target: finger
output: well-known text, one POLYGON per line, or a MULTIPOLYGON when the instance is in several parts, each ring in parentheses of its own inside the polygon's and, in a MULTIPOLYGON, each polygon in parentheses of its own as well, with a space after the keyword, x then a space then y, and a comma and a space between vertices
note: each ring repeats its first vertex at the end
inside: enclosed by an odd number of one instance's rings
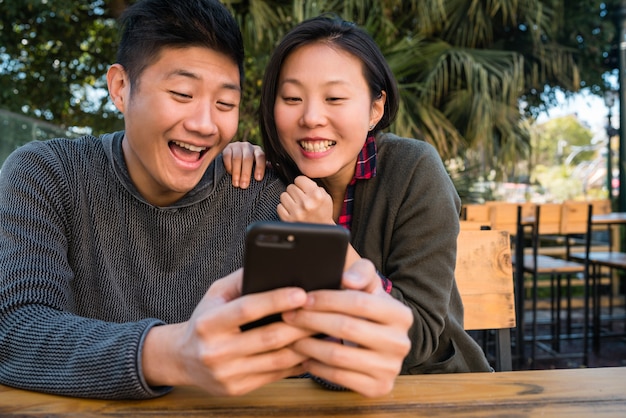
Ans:
POLYGON ((361 394, 367 397, 376 397, 388 394, 393 388, 398 372, 392 373, 385 371, 377 373, 368 373, 363 370, 374 371, 369 367, 364 367, 361 371, 332 367, 316 360, 308 360, 304 365, 307 371, 313 375, 361 394))
POLYGON ((253 369, 251 364, 246 364, 241 368, 246 372, 230 377, 220 382, 222 389, 221 391, 208 391, 212 394, 222 396, 237 396, 245 394, 269 383, 305 373, 305 369, 301 363, 293 367, 261 372, 249 372, 253 369))
POLYGON ((386 393, 392 388, 395 377, 399 374, 403 357, 391 356, 387 353, 374 351, 366 349, 353 347, 339 343, 312 338, 296 341, 293 346, 294 350, 299 351, 310 358, 304 365, 309 372, 314 375, 369 396, 374 396, 386 393), (371 387, 382 385, 375 389, 371 387))
POLYGON ((306 195, 302 189, 298 186, 293 183, 288 185, 285 192, 284 193, 288 195, 293 201, 294 203, 298 203, 305 199, 306 195))
POLYGON ((211 343, 203 346, 208 358, 220 360, 270 351, 281 348, 300 338, 310 335, 309 331, 293 325, 289 325, 281 321, 244 332, 240 330, 240 326, 273 314, 293 310, 303 305, 306 300, 306 293, 300 288, 283 288, 272 291, 243 296, 227 303, 218 295, 209 295, 203 299, 194 312, 190 321, 191 325, 190 331, 198 340, 211 343))
POLYGON ((226 146, 222 152, 223 160, 223 162, 227 171, 227 172, 232 173, 232 146, 226 146))
POLYGON ((270 315, 290 311, 301 307, 306 303, 307 297, 303 289, 292 287, 286 287, 269 291, 246 295, 230 301, 229 303, 223 305, 217 312, 213 312, 209 317, 212 325, 223 324, 227 327, 238 328, 243 325, 260 319, 270 315))
POLYGON ((241 152, 239 164, 240 178, 239 188, 240 186, 243 190, 249 186, 253 168, 255 160, 254 145, 249 143, 245 143, 240 150, 241 152))
POLYGON ((219 299, 222 301, 231 301, 241 296, 243 275, 243 268, 240 268, 224 277, 215 281, 210 287, 203 298, 203 301, 210 299, 219 299))
POLYGON ((410 342, 407 332, 409 326, 405 320, 400 320, 403 326, 392 321, 396 318, 389 319, 390 323, 378 323, 368 319, 339 313, 311 311, 307 309, 301 309, 296 311, 283 314, 284 321, 291 325, 327 335, 347 341, 372 350, 404 357, 410 348, 410 342))
POLYGON ((319 187, 315 181, 306 176, 300 175, 302 176, 297 176, 294 180, 293 184, 299 188, 304 191, 311 190, 315 188, 319 188, 319 187))
POLYGON ((344 273, 342 277, 342 286, 347 289, 361 290, 368 293, 377 294, 385 293, 380 284, 380 278, 372 262, 366 259, 359 259, 350 266, 344 273))
POLYGON ((298 211, 298 206, 288 189, 284 192, 280 196, 279 208, 276 209, 279 210, 279 217, 282 213, 283 217, 280 219, 287 221, 295 221, 298 211))
POLYGON ((266 156, 262 149, 258 146, 254 146, 254 150, 253 154, 254 154, 255 165, 254 178, 258 181, 262 180, 264 176, 266 167, 267 165, 266 156))
POLYGON ((238 187, 242 187, 245 177, 242 173, 242 164, 245 159, 240 145, 236 148, 233 147, 231 159, 231 167, 232 165, 231 174, 233 182, 233 186, 238 187))
POLYGON ((293 220, 291 217, 289 212, 281 202, 277 206, 277 213, 279 217, 280 220, 286 222, 292 222, 293 220))

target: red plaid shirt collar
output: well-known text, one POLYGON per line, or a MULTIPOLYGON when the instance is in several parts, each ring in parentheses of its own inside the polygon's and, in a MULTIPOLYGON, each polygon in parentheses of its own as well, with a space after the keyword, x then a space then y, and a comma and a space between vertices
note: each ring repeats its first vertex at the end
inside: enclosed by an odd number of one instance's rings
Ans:
MULTIPOLYGON (((354 201, 355 187, 357 180, 365 180, 370 179, 376 176, 376 168, 377 150, 374 136, 368 136, 362 149, 357 158, 355 174, 351 181, 347 187, 340 215, 338 220, 338 224, 349 230, 351 229, 353 211, 354 207, 354 201)), ((387 278, 378 272, 384 290, 390 294, 392 287, 392 282, 387 278)))
POLYGON ((355 187, 357 180, 366 180, 376 176, 376 165, 377 151, 374 136, 369 135, 364 145, 357 158, 355 174, 347 187, 341 212, 338 221, 339 224, 349 230, 351 229, 354 199, 355 187))

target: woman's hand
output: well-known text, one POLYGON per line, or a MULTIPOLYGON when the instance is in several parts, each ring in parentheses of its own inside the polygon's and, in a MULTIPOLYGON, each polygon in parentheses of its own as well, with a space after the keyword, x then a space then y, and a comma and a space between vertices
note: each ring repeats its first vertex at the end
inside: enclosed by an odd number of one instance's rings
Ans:
POLYGON ((306 370, 312 374, 370 397, 380 396, 390 392, 399 373, 404 359, 412 346, 407 333, 413 322, 412 310, 383 291, 380 280, 370 260, 358 260, 343 274, 343 290, 322 290, 309 293, 307 301, 303 308, 283 314, 284 321, 297 327, 309 329, 315 333, 322 333, 350 343, 341 344, 336 342, 308 337, 293 343, 293 348, 303 356, 311 358, 303 363, 306 370))
POLYGON ((282 221, 291 222, 305 222, 327 224, 334 224, 333 215, 333 202, 331 196, 327 193, 325 189, 317 185, 316 182, 305 176, 298 176, 287 188, 281 195, 279 204, 277 207, 277 213, 282 221))
POLYGON ((233 186, 244 189, 249 186, 253 167, 254 165, 254 179, 259 181, 264 177, 266 165, 266 161, 265 154, 261 147, 247 142, 236 141, 228 144, 222 153, 225 168, 228 173, 231 174, 233 186))

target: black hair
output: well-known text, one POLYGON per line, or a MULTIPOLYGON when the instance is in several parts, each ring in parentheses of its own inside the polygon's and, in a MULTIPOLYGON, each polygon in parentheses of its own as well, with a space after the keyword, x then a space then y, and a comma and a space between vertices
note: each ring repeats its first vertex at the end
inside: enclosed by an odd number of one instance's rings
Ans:
POLYGON ((162 49, 166 47, 181 47, 199 46, 209 48, 228 56, 239 66, 240 84, 243 85, 244 72, 243 68, 244 52, 242 36, 237 22, 223 4, 215 0, 141 0, 126 9, 120 19, 122 32, 117 54, 117 62, 123 66, 129 77, 131 86, 135 85, 144 69, 157 60, 162 49))
POLYGON ((290 184, 300 172, 296 165, 283 148, 278 137, 274 115, 274 107, 279 79, 282 66, 287 57, 299 47, 316 42, 323 42, 353 55, 362 61, 364 77, 370 89, 372 100, 380 97, 382 91, 386 92, 386 99, 383 116, 374 128, 374 132, 387 128, 395 119, 399 104, 398 90, 395 78, 384 56, 373 39, 367 32, 351 22, 346 21, 333 14, 326 14, 302 22, 289 31, 281 41, 271 56, 264 76, 260 101, 259 118, 264 150, 269 161, 283 180, 290 184))

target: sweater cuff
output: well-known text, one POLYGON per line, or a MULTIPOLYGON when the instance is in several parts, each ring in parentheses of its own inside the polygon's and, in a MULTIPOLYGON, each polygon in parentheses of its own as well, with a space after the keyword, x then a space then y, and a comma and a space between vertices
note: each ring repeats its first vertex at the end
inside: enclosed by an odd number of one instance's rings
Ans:
POLYGON ((142 366, 142 356, 145 339, 149 331, 155 326, 165 325, 165 323, 155 319, 153 322, 149 323, 141 335, 138 346, 137 355, 137 365, 136 363, 138 378, 140 383, 147 396, 151 398, 162 396, 170 392, 174 388, 170 386, 163 386, 155 387, 148 385, 145 379, 142 366))

